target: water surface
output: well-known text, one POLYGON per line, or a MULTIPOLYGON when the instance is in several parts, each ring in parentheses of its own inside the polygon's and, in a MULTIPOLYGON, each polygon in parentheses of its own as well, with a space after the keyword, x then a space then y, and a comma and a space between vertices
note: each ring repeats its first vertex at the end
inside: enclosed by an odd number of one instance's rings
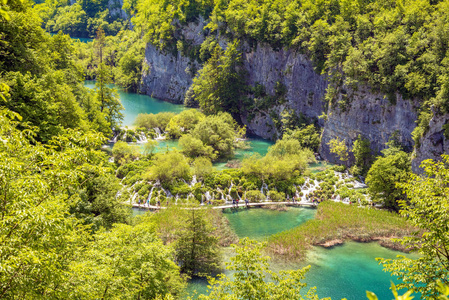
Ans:
MULTIPOLYGON (((305 262, 300 263, 282 262, 270 262, 271 269, 276 271, 301 268, 307 265, 312 265, 304 281, 310 287, 316 286, 318 297, 330 297, 335 300, 345 298, 349 300, 361 300, 366 299, 366 290, 376 293, 379 299, 393 299, 390 289, 391 281, 397 283, 396 279, 383 271, 383 267, 376 262, 376 257, 394 258, 398 255, 404 255, 403 253, 384 248, 376 243, 366 243, 346 242, 345 244, 331 248, 313 247, 307 254, 305 262)), ((315 213, 313 209, 297 208, 290 208, 288 212, 283 212, 261 209, 240 210, 232 213, 225 213, 231 227, 240 238, 249 237, 253 239, 262 240, 273 234, 299 225, 312 218, 315 213)), ((200 278, 194 278, 189 284, 187 292, 191 294, 195 290, 199 293, 207 293, 207 281, 200 278)), ((228 248, 223 259, 227 262, 233 254, 228 248)), ((232 273, 227 270, 222 271, 227 275, 232 277, 232 273)), ((420 299, 418 294, 414 299, 420 299)))
MULTIPOLYGON (((121 125, 130 127, 134 126, 134 121, 138 114, 143 113, 149 113, 156 114, 162 112, 173 112, 178 113, 186 109, 183 105, 170 103, 165 101, 159 100, 146 95, 139 94, 127 92, 122 89, 118 86, 112 83, 109 87, 116 88, 118 92, 121 102, 125 110, 121 112, 125 117, 121 125)), ((85 81, 85 86, 92 89, 95 88, 95 81, 85 81)))
POLYGON ((229 221, 231 227, 239 238, 249 237, 249 238, 257 240, 263 240, 272 235, 279 232, 291 229, 304 223, 308 220, 313 219, 316 213, 316 209, 306 208, 291 207, 286 211, 280 211, 260 208, 240 209, 237 211, 226 210, 225 214, 224 214, 229 221))

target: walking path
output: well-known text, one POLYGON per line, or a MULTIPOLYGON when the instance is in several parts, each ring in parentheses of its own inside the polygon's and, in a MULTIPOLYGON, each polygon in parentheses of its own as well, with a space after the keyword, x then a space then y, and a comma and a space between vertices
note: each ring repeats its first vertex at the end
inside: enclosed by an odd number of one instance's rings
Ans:
MULTIPOLYGON (((268 205, 280 205, 278 204, 289 206, 306 206, 313 207, 317 206, 317 203, 305 202, 263 202, 259 203, 248 203, 248 206, 244 203, 235 204, 231 204, 218 206, 203 205, 202 207, 205 208, 210 207, 213 209, 222 209, 242 207, 244 208, 247 207, 260 207, 268 205)), ((136 208, 140 208, 152 210, 166 209, 168 207, 151 205, 133 203, 132 206, 136 208)), ((192 209, 199 209, 197 208, 189 208, 192 209)), ((190 209, 186 207, 185 209, 190 209)))

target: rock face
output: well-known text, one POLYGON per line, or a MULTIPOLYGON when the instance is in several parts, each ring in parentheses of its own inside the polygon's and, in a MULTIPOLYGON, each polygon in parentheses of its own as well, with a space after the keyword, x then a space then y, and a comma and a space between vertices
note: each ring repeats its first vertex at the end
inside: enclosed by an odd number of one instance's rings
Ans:
MULTIPOLYGON (((417 117, 417 109, 414 101, 402 99, 398 94, 396 104, 391 104, 383 95, 374 93, 362 86, 356 91, 349 91, 345 96, 350 100, 344 108, 336 104, 329 107, 327 113, 328 117, 325 121, 317 118, 325 112, 324 99, 327 86, 327 78, 315 72, 309 59, 295 50, 287 49, 275 50, 267 45, 258 45, 252 48, 243 45, 243 61, 247 74, 247 83, 252 86, 259 84, 264 86, 267 93, 273 96, 277 82, 286 87, 285 101, 269 110, 252 113, 242 111, 241 119, 247 127, 248 131, 264 138, 275 139, 280 136, 274 116, 279 116, 286 110, 317 120, 323 131, 320 152, 321 157, 332 162, 338 162, 337 158, 330 153, 328 144, 330 140, 337 137, 345 141, 349 149, 359 134, 370 141, 372 150, 381 151, 392 134, 397 134, 402 144, 411 151, 414 145, 411 134, 414 128, 417 117)), ((161 52, 152 45, 147 45, 145 54, 143 82, 141 88, 145 93, 154 97, 182 104, 186 92, 201 65, 178 53, 174 54, 161 52)), ((417 151, 413 166, 415 172, 421 161, 427 158, 437 158, 443 153, 449 153, 449 140, 444 135, 442 126, 449 121, 449 115, 444 116, 436 116, 432 119, 429 132, 425 135, 417 151)), ((200 45, 204 40, 203 32, 204 20, 183 27, 174 35, 181 35, 193 45, 200 45)), ((220 45, 226 45, 225 41, 220 40, 220 45)))
POLYGON ((412 163, 412 168, 414 172, 421 173, 424 171, 420 167, 421 162, 426 159, 430 159, 439 160, 442 153, 449 154, 449 130, 445 130, 444 126, 449 123, 449 114, 443 114, 443 115, 434 113, 432 118, 429 124, 429 129, 421 140, 420 144, 416 148, 415 157, 412 163))
MULTIPOLYGON (((192 83, 193 78, 201 67, 196 61, 192 61, 187 57, 181 55, 179 51, 175 54, 161 51, 151 44, 147 44, 145 51, 144 70, 142 76, 142 81, 141 90, 145 93, 153 97, 177 103, 183 103, 185 92, 192 83)), ((201 18, 198 23, 191 23, 187 26, 183 27, 181 31, 176 33, 176 35, 181 35, 194 46, 200 45, 204 40, 203 32, 204 22, 201 18)))
POLYGON ((109 0, 108 3, 109 14, 114 18, 120 18, 125 20, 128 19, 128 15, 126 13, 122 8, 123 4, 123 0, 109 0))
MULTIPOLYGON (((361 89, 350 93, 351 100, 347 108, 342 108, 336 105, 329 108, 328 118, 324 125, 320 150, 320 153, 324 158, 336 163, 338 160, 334 155, 330 153, 328 144, 331 139, 338 138, 345 141, 350 150, 353 143, 357 138, 359 134, 364 138, 369 140, 371 144, 371 149, 378 151, 385 149, 385 144, 389 139, 391 135, 396 133, 402 145, 408 150, 412 150, 414 144, 411 133, 415 127, 415 121, 417 118, 417 113, 412 101, 403 99, 398 94, 396 104, 391 104, 383 95, 371 93, 366 89, 361 89)), ((354 159, 350 155, 350 160, 354 159)))
MULTIPOLYGON (((283 49, 276 51, 266 45, 257 45, 255 48, 245 52, 243 56, 244 66, 248 74, 247 83, 252 86, 259 84, 264 86, 268 94, 273 95, 275 92, 275 87, 278 82, 285 86, 286 90, 286 103, 272 109, 277 116, 284 110, 293 109, 297 115, 301 114, 310 119, 317 119, 323 112, 323 103, 327 82, 324 77, 317 74, 314 70, 311 62, 303 55, 293 50, 287 49, 283 49)), ((276 138, 279 134, 270 115, 271 112, 258 113, 250 122, 247 118, 243 118, 245 123, 250 131, 259 136, 272 139, 276 138)))
POLYGON ((153 97, 177 103, 183 103, 184 96, 187 89, 192 84, 193 74, 189 70, 198 64, 195 62, 191 62, 188 58, 183 56, 179 52, 175 57, 170 53, 166 53, 162 52, 152 45, 148 44, 145 51, 144 70, 142 77, 143 85, 142 83, 141 89, 143 92, 153 97))

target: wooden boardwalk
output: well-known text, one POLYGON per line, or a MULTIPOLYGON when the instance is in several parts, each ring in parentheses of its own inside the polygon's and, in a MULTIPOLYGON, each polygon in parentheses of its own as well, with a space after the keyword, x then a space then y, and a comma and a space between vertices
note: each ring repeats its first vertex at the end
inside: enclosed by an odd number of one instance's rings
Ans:
MULTIPOLYGON (((276 205, 297 206, 301 206, 316 207, 318 203, 304 202, 262 202, 258 203, 248 203, 248 206, 244 203, 240 203, 237 205, 233 205, 233 204, 217 206, 205 205, 198 207, 194 207, 190 208, 185 206, 184 209, 199 209, 203 208, 222 209, 222 210, 227 209, 235 208, 256 207, 260 207, 270 205, 276 205)), ((159 206, 142 204, 133 203, 132 205, 134 208, 138 208, 152 210, 166 209, 167 207, 163 206, 159 206)))

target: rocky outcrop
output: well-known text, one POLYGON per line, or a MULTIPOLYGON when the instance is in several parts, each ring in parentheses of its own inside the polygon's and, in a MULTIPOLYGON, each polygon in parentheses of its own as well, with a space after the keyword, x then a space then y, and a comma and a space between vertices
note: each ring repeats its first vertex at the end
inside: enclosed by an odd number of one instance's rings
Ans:
POLYGON ((159 50, 151 44, 148 44, 145 51, 144 70, 142 76, 142 80, 141 91, 153 97, 177 103, 183 103, 184 96, 186 91, 191 84, 195 73, 190 71, 193 68, 197 68, 197 62, 191 62, 188 58, 183 56, 179 52, 175 56, 170 53, 166 53, 159 50))
MULTIPOLYGON (((192 83, 193 78, 201 67, 196 61, 193 61, 187 57, 181 55, 179 51, 174 54, 169 52, 161 51, 151 44, 147 44, 145 51, 145 56, 142 79, 141 91, 153 97, 177 103, 183 103, 185 92, 192 83)), ((201 18, 197 23, 191 23, 183 28, 175 35, 182 36, 184 40, 190 43, 194 46, 200 45, 204 40, 203 32, 204 22, 201 18)))
POLYGON ((433 116, 429 124, 429 128, 421 140, 419 146, 418 144, 415 150, 415 156, 412 162, 412 167, 413 171, 417 173, 421 173, 424 171, 420 167, 421 162, 426 159, 441 160, 441 154, 449 154, 449 128, 447 131, 445 127, 449 122, 449 114, 439 114, 433 111, 433 116))
MULTIPOLYGON (((269 46, 260 44, 252 47, 243 44, 243 63, 247 73, 246 82, 252 86, 259 84, 264 86, 267 94, 274 95, 277 82, 285 86, 285 100, 268 111, 249 112, 242 108, 241 120, 247 127, 248 131, 264 138, 273 139, 279 138, 278 121, 274 117, 287 110, 317 121, 323 128, 322 141, 320 149, 321 157, 332 162, 338 162, 337 158, 330 153, 328 144, 330 140, 337 137, 345 141, 350 150, 358 134, 369 140, 374 151, 382 150, 392 134, 396 134, 403 146, 411 150, 414 144, 411 134, 416 125, 417 113, 417 103, 397 95, 396 103, 392 104, 384 95, 373 92, 364 87, 341 94, 338 100, 328 108, 326 121, 317 118, 325 112, 324 99, 327 86, 327 78, 315 72, 309 58, 292 49, 275 50, 269 46)), ((145 93, 154 97, 179 103, 183 102, 185 93, 201 65, 178 53, 173 54, 160 51, 150 44, 146 46, 143 81, 141 88, 145 93)), ((443 153, 449 153, 449 142, 443 132, 442 126, 448 122, 449 116, 435 116, 431 122, 429 130, 418 147, 413 165, 415 171, 424 158, 437 158, 443 153)), ((200 45, 204 40, 203 32, 204 20, 180 28, 175 34, 192 45, 200 45)), ((225 40, 220 40, 220 45, 226 45, 225 40)))
POLYGON ((400 142, 406 149, 411 150, 414 144, 411 133, 416 126, 415 121, 417 117, 416 109, 412 101, 403 99, 400 95, 397 95, 397 100, 394 105, 382 95, 371 92, 367 89, 360 88, 358 91, 352 91, 344 96, 349 98, 349 103, 344 106, 335 104, 328 109, 328 118, 324 125, 320 150, 321 156, 330 161, 335 162, 339 161, 336 156, 330 153, 328 144, 331 139, 338 138, 345 141, 348 149, 352 148, 353 143, 359 135, 371 142, 371 149, 377 152, 384 149, 387 142, 392 134, 397 133, 400 142))
POLYGON ((301 114, 310 119, 316 119, 323 113, 323 101, 327 84, 325 77, 317 74, 314 70, 312 64, 305 55, 301 54, 294 50, 288 49, 282 49, 278 51, 273 50, 269 45, 258 45, 243 54, 243 62, 248 75, 246 79, 248 84, 251 86, 258 84, 264 85, 267 93, 271 95, 275 94, 275 87, 277 83, 281 83, 285 87, 286 91, 285 98, 287 102, 271 109, 274 111, 256 113, 255 117, 249 121, 248 118, 242 118, 250 131, 259 136, 266 138, 275 139, 279 134, 269 114, 273 112, 279 116, 282 111, 293 109, 297 116, 301 114))
POLYGON ((112 18, 119 18, 124 20, 128 19, 128 15, 126 13, 122 8, 123 4, 123 0, 109 0, 108 3, 108 7, 109 13, 112 18))

